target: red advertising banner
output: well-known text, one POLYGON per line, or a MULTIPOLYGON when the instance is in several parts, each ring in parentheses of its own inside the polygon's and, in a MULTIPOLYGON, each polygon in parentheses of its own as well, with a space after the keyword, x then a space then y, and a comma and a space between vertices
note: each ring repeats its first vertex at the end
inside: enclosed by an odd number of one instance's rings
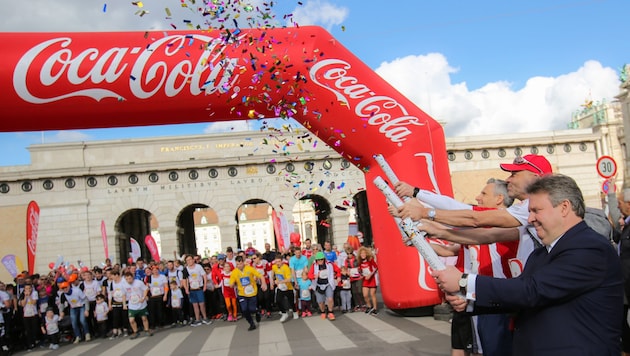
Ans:
POLYGON ((149 251, 153 260, 157 262, 161 261, 160 260, 160 257, 158 248, 156 243, 155 240, 152 235, 149 234, 145 236, 145 244, 149 251))
POLYGON ((40 209, 38 205, 35 201, 31 201, 28 205, 27 209, 27 213, 26 240, 27 247, 28 265, 28 270, 29 274, 34 273, 34 269, 36 254, 36 250, 38 234, 39 220, 40 213, 40 209))
POLYGON ((282 253, 283 251, 284 253, 285 246, 283 232, 280 219, 277 214, 275 210, 272 210, 272 218, 275 235, 277 244, 278 252, 282 253))
POLYGON ((441 300, 433 287, 426 287, 426 262, 418 258, 417 250, 404 246, 395 222, 388 213, 385 199, 377 188, 371 184, 375 177, 383 174, 373 158, 375 154, 381 154, 402 180, 421 188, 452 196, 445 141, 442 127, 355 56, 322 28, 305 26, 298 28, 244 29, 236 31, 177 31, 69 33, 0 33, 0 85, 3 89, 0 99, 1 131, 23 131, 112 127, 271 118, 294 118, 350 162, 365 172, 366 185, 374 243, 378 249, 379 273, 385 303, 394 310, 437 304, 441 300))
POLYGON ((104 247, 104 254, 106 259, 110 258, 109 257, 108 250, 108 243, 107 239, 106 226, 104 220, 102 220, 101 223, 101 231, 102 239, 104 247))

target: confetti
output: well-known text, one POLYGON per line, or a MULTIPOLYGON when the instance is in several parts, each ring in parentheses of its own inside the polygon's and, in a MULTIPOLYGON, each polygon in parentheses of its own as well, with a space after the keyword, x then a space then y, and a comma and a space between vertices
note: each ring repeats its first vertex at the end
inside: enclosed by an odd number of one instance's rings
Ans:
POLYGON ((106 2, 103 6, 102 12, 104 12, 105 13, 107 9, 107 5, 106 2))

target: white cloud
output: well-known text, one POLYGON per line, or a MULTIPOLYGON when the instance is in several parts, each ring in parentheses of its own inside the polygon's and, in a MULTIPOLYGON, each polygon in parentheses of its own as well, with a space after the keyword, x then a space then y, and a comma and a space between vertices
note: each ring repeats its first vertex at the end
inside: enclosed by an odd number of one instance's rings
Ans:
POLYGON ((572 113, 579 109, 586 99, 611 101, 618 92, 618 79, 614 69, 605 67, 593 60, 585 62, 582 66, 573 72, 555 77, 531 77, 522 89, 514 90, 508 82, 493 82, 473 91, 468 89, 466 83, 452 83, 449 76, 458 70, 449 65, 447 59, 440 53, 433 53, 426 55, 408 56, 383 63, 375 71, 436 120, 446 123, 445 128, 446 136, 494 134, 513 132, 527 132, 565 129, 570 121, 572 113))
POLYGON ((229 121, 215 122, 211 123, 204 129, 204 133, 220 133, 237 132, 250 130, 251 126, 248 124, 248 120, 232 120, 234 121, 229 121))
POLYGON ((323 27, 330 31, 334 26, 342 24, 344 20, 348 17, 349 12, 348 8, 340 7, 325 1, 319 0, 306 1, 302 6, 296 8, 293 12, 293 21, 301 26, 312 25, 318 25, 323 27))
POLYGON ((65 131, 46 132, 42 133, 41 141, 44 143, 69 142, 76 142, 93 140, 95 138, 90 135, 84 132, 72 130, 63 130, 65 131))

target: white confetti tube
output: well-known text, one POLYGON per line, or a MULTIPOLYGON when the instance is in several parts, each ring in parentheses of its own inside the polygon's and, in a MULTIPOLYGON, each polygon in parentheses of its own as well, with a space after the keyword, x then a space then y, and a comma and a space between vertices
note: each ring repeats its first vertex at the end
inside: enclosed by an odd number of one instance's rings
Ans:
POLYGON ((400 181, 389 164, 388 164, 384 158, 381 154, 377 154, 373 156, 375 160, 379 165, 392 185, 396 184, 400 181))
MULTIPOLYGON (((428 242, 424 238, 426 234, 416 228, 418 223, 414 223, 409 217, 400 221, 399 225, 412 243, 433 270, 443 270, 446 268, 443 262, 439 258, 435 251, 431 247, 428 242)), ((373 182, 385 196, 389 202, 397 208, 400 208, 404 203, 381 177, 377 176, 373 182)))

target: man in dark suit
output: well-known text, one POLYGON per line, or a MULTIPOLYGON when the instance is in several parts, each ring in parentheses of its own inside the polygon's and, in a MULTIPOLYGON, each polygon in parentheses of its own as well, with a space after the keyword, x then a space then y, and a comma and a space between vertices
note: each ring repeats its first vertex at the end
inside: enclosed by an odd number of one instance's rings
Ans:
POLYGON ((479 313, 512 311, 516 313, 513 343, 513 355, 610 355, 619 356, 621 351, 620 343, 623 307, 622 273, 618 256, 608 240, 587 226, 583 219, 585 212, 585 206, 582 194, 574 180, 566 175, 544 176, 528 187, 530 215, 527 222, 534 227, 543 244, 531 254, 521 275, 512 279, 500 279, 484 276, 462 274, 455 267, 433 273, 437 283, 445 292, 451 294, 447 298, 455 310, 468 310, 479 313), (458 291, 467 298, 457 296, 458 291))
POLYGON ((625 356, 630 356, 630 327, 627 320, 628 312, 628 296, 630 296, 630 189, 625 188, 619 196, 618 201, 618 207, 623 219, 621 226, 621 231, 614 234, 614 241, 618 244, 618 248, 621 262, 622 273, 624 282, 624 307, 622 327, 622 350, 625 356))

